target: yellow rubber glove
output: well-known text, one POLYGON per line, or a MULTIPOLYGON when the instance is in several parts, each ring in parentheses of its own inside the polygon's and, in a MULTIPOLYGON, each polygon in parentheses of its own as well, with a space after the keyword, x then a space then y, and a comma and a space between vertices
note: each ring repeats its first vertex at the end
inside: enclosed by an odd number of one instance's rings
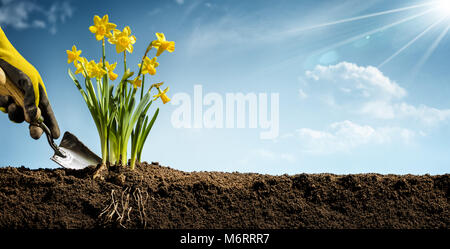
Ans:
MULTIPOLYGON (((39 108, 44 119, 44 123, 48 126, 52 134, 53 138, 57 139, 60 135, 60 130, 47 96, 45 86, 39 73, 12 45, 1 28, 0 26, 0 66, 11 81, 15 85, 24 92, 24 106, 23 108, 15 104, 10 96, 0 96, 0 110, 7 112, 11 121, 18 123, 24 122, 25 114, 36 121, 39 108)), ((43 133, 42 129, 32 124, 30 126, 30 134, 34 139, 38 139, 43 133)))

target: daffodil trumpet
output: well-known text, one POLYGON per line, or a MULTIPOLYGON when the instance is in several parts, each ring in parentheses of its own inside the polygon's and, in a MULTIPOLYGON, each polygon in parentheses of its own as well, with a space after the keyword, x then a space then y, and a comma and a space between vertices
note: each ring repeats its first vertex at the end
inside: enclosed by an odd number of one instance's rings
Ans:
POLYGON ((136 163, 140 162, 144 145, 159 113, 158 107, 150 118, 148 113, 150 108, 159 97, 164 105, 171 100, 167 95, 168 87, 162 92, 160 88, 163 82, 150 85, 149 89, 144 91, 146 75, 154 76, 160 63, 156 61, 164 51, 173 52, 176 44, 172 41, 167 41, 163 33, 156 33, 156 39, 149 44, 138 67, 137 77, 133 78, 134 73, 127 65, 127 53, 133 53, 136 37, 131 33, 131 28, 127 26, 121 30, 116 29, 117 25, 110 22, 108 14, 102 17, 95 15, 94 24, 88 28, 94 34, 97 41, 101 41, 102 47, 102 56, 100 60, 89 60, 81 55, 82 51, 77 49, 76 45, 73 45, 71 50, 67 50, 67 62, 76 68, 74 74, 69 68, 68 73, 85 101, 96 126, 99 135, 102 153, 102 163, 107 165, 112 164, 126 166, 129 160, 131 169, 135 168, 136 163), (106 60, 106 40, 115 47, 116 52, 123 55, 124 72, 121 78, 115 71, 118 62, 111 62, 106 60), (128 145, 131 139, 131 157, 128 161, 128 145), (152 58, 147 56, 154 47, 156 55, 152 58), (84 79, 84 87, 78 79, 80 73, 84 79), (140 97, 136 98, 136 93, 140 87, 140 97), (155 87, 157 94, 152 96, 151 92, 155 87))

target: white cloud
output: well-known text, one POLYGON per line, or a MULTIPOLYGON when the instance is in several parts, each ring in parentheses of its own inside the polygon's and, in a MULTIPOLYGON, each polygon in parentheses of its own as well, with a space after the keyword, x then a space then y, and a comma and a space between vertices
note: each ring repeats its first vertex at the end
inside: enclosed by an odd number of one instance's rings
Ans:
POLYGON ((38 28, 47 28, 53 34, 57 32, 57 23, 63 23, 73 15, 73 7, 67 2, 55 2, 48 6, 41 5, 34 1, 20 0, 2 0, 0 7, 0 25, 9 26, 17 29, 38 28))
POLYGON ((383 119, 393 119, 396 117, 394 108, 391 103, 384 100, 377 100, 368 102, 362 104, 360 111, 363 114, 368 114, 376 118, 383 119))
MULTIPOLYGON (((346 62, 342 62, 335 65, 326 66, 318 65, 312 70, 305 73, 307 79, 313 80, 308 83, 309 90, 308 95, 314 94, 326 104, 332 107, 343 107, 343 109, 353 113, 365 115, 376 119, 391 120, 395 119, 408 120, 416 120, 425 125, 435 125, 450 119, 450 109, 439 109, 426 106, 427 105, 414 106, 404 101, 407 91, 382 73, 378 68, 370 66, 364 67, 354 64, 346 62)), ((306 91, 303 85, 301 91, 306 91)))
POLYGON ((395 82, 391 81, 388 77, 384 76, 382 72, 375 67, 370 66, 366 67, 358 66, 358 65, 346 62, 341 62, 335 65, 326 66, 318 65, 311 71, 306 71, 306 77, 327 84, 333 84, 336 90, 345 95, 359 96, 363 98, 401 98, 406 95, 406 91, 395 82))
POLYGON ((175 0, 176 3, 180 5, 184 4, 184 0, 175 0))
POLYGON ((347 120, 346 121, 333 123, 324 131, 310 129, 306 128, 298 129, 297 134, 301 141, 302 145, 302 151, 307 153, 318 154, 325 154, 339 152, 347 152, 353 149, 364 145, 373 144, 377 144, 379 145, 391 143, 395 140, 399 140, 405 143, 409 143, 415 136, 415 132, 407 129, 396 127, 388 127, 374 128, 368 125, 360 125, 347 120))
POLYGON ((450 109, 439 109, 430 107, 423 105, 416 107, 403 102, 403 103, 393 105, 395 110, 399 116, 409 118, 413 118, 422 122, 428 125, 436 125, 436 124, 450 119, 450 109))
POLYGON ((405 102, 394 103, 381 101, 377 101, 373 102, 369 102, 364 104, 361 109, 361 113, 371 114, 374 117, 381 119, 409 119, 416 120, 424 124, 429 126, 433 126, 450 119, 450 109, 439 109, 430 107, 423 105, 417 107, 409 104, 405 102))

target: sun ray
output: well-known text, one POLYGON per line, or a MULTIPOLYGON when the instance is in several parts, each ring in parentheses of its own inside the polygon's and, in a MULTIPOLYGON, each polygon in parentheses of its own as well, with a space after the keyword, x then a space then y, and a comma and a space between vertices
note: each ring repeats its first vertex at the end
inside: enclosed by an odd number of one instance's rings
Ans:
POLYGON ((417 74, 416 73, 425 63, 438 46, 442 40, 448 32, 450 28, 450 24, 447 25, 447 26, 440 34, 433 43, 427 50, 420 60, 416 65, 413 70, 413 74, 417 74))
MULTIPOLYGON (((373 17, 395 13, 409 10, 422 7, 429 6, 437 3, 436 2, 436 1, 432 2, 429 2, 411 6, 400 8, 384 11, 359 16, 350 18, 343 19, 335 21, 319 24, 307 27, 295 29, 287 31, 285 32, 288 33, 294 33, 303 32, 308 30, 320 28, 349 22, 356 21, 373 17)), ((434 10, 435 8, 431 9, 434 10)))
POLYGON ((409 47, 424 35, 428 32, 434 27, 445 19, 446 18, 440 18, 440 19, 430 25, 423 31, 406 44, 392 55, 384 61, 378 65, 378 68, 380 68, 389 62, 394 58, 404 51, 406 49, 409 47))
POLYGON ((425 15, 431 12, 434 9, 430 9, 420 13, 397 21, 383 26, 369 31, 352 37, 334 44, 325 48, 320 50, 319 53, 321 53, 325 51, 339 47, 363 38, 374 34, 378 32, 384 31, 395 26, 396 26, 420 17, 425 15))
MULTIPOLYGON (((343 46, 347 44, 363 38, 369 35, 382 31, 384 31, 395 26, 399 25, 417 18, 424 16, 434 10, 433 9, 429 9, 422 12, 412 16, 407 17, 386 25, 352 37, 334 44, 321 49, 315 50, 312 55, 318 55, 330 50, 343 46)), ((298 54, 277 63, 276 66, 271 65, 270 68, 265 68, 264 71, 275 71, 288 65, 293 63, 304 56, 303 54, 298 54)))

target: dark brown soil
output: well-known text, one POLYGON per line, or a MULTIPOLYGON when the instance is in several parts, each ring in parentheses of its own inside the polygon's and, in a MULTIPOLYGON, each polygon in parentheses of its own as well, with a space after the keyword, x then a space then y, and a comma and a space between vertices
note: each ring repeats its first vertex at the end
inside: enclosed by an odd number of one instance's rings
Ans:
POLYGON ((200 172, 188 173, 153 164, 142 164, 133 171, 116 168, 102 180, 92 180, 93 167, 80 171, 61 169, 47 169, 31 170, 23 167, 19 168, 8 167, 0 169, 0 228, 96 228, 103 227, 136 228, 256 228, 268 229, 279 228, 448 228, 450 223, 449 206, 449 175, 433 176, 361 174, 357 175, 308 174, 275 176, 268 175, 212 172, 200 172))

